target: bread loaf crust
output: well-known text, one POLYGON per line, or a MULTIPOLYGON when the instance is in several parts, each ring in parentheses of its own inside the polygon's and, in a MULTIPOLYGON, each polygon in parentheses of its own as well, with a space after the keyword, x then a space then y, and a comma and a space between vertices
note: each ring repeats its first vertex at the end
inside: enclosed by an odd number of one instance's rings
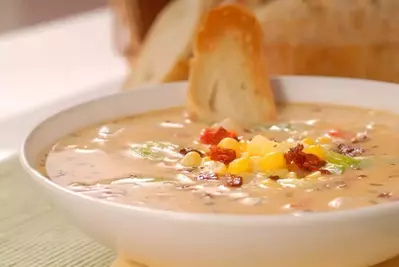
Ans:
POLYGON ((189 116, 194 119, 216 121, 230 118, 243 125, 253 125, 276 119, 276 110, 265 60, 263 53, 263 34, 261 26, 252 12, 244 6, 233 4, 226 4, 211 10, 206 16, 195 41, 189 79, 189 88, 187 104, 189 116))

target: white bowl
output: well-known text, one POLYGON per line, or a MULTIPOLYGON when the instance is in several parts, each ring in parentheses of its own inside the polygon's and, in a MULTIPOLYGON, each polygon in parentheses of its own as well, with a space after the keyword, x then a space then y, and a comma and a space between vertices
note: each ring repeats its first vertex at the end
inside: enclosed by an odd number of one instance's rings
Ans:
MULTIPOLYGON (((109 96, 74 107, 49 118, 36 127, 27 138, 22 147, 21 154, 21 162, 34 181, 39 185, 58 209, 62 210, 89 236, 137 261, 152 267, 313 267, 367 267, 395 256, 399 251, 399 203, 383 204, 355 210, 309 214, 302 216, 281 215, 265 216, 248 216, 205 214, 189 214, 131 206, 126 206, 88 197, 72 192, 53 183, 35 170, 35 164, 39 153, 58 139, 84 126, 115 118, 184 104, 186 83, 173 83, 109 96)), ((399 113, 399 86, 393 84, 351 79, 304 77, 283 77, 273 79, 273 86, 277 98, 284 101, 330 103, 385 109, 399 113)))

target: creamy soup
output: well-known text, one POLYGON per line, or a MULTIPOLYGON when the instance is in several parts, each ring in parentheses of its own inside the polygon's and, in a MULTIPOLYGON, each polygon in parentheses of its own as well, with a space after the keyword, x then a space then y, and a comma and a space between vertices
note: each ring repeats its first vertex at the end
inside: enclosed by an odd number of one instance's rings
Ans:
POLYGON ((40 160, 39 169, 54 182, 76 192, 118 203, 168 210, 203 213, 267 214, 316 212, 358 208, 397 200, 399 193, 399 151, 398 116, 390 113, 349 107, 307 104, 291 104, 278 106, 279 122, 248 129, 242 129, 228 120, 212 126, 188 121, 184 118, 182 108, 169 109, 106 122, 86 128, 71 134, 54 144, 40 160))

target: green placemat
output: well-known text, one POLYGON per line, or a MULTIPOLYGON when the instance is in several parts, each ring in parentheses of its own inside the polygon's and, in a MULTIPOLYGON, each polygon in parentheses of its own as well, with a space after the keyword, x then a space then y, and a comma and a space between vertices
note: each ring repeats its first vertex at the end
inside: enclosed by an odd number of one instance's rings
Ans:
POLYGON ((7 267, 108 267, 114 256, 112 252, 91 240, 72 226, 59 214, 42 198, 38 189, 29 179, 20 166, 18 159, 14 158, 0 163, 0 267, 7 267))

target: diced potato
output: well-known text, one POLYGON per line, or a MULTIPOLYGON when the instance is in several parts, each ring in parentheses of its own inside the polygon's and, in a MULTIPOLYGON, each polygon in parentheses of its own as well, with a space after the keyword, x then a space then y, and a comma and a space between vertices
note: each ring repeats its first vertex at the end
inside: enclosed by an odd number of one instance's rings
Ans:
POLYGON ((207 157, 202 158, 202 164, 204 164, 206 162, 211 161, 210 157, 206 156, 207 157))
POLYGON ((228 137, 223 139, 219 142, 218 147, 224 148, 227 149, 231 149, 235 151, 237 156, 239 156, 241 152, 240 147, 240 145, 238 141, 233 138, 228 137))
POLYGON ((298 144, 297 143, 291 142, 287 140, 288 141, 284 141, 280 143, 278 147, 278 151, 283 152, 288 152, 289 149, 294 147, 298 144))
POLYGON ((239 174, 249 172, 251 171, 251 166, 249 158, 245 157, 244 158, 240 158, 236 159, 229 164, 228 169, 228 173, 233 174, 239 174))
POLYGON ((247 148, 247 152, 248 152, 250 156, 262 156, 272 152, 278 151, 278 143, 268 139, 265 137, 260 135, 256 135, 250 142, 248 142, 247 148))
POLYGON ((239 143, 239 148, 241 153, 247 152, 247 148, 248 144, 247 141, 243 140, 242 139, 239 143))
POLYGON ((200 154, 194 151, 192 151, 188 153, 181 159, 180 164, 185 167, 197 167, 202 164, 202 159, 200 154))
POLYGON ((225 175, 227 173, 227 169, 226 165, 222 163, 223 164, 218 165, 215 169, 215 170, 213 171, 219 175, 225 175))
POLYGON ((287 167, 283 152, 272 152, 260 158, 253 164, 255 165, 257 170, 261 172, 265 172, 269 171, 274 170, 286 169, 287 167))
POLYGON ((226 165, 220 162, 216 161, 208 161, 204 163, 205 170, 208 171, 216 173, 220 175, 223 175, 227 173, 227 169, 226 165))
POLYGON ((327 157, 326 151, 325 150, 322 146, 318 145, 313 145, 304 149, 304 152, 308 154, 312 154, 315 155, 321 159, 325 160, 327 157))
POLYGON ((316 143, 321 144, 332 144, 333 142, 331 137, 327 136, 321 136, 323 137, 319 137, 316 141, 316 143))

